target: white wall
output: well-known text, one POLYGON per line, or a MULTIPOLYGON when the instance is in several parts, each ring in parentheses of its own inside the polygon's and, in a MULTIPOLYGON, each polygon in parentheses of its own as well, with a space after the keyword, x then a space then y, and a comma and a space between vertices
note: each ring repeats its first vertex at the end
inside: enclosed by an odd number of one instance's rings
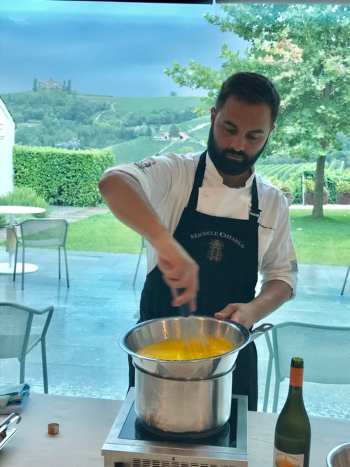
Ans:
POLYGON ((0 196, 12 191, 13 189, 13 149, 15 138, 15 124, 4 103, 0 97, 0 196))

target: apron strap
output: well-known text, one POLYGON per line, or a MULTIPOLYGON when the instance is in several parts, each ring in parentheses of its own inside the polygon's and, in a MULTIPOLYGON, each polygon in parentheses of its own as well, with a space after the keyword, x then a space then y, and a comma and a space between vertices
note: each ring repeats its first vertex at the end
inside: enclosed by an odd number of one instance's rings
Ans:
POLYGON ((187 207, 195 211, 198 203, 199 187, 202 186, 206 165, 206 151, 201 154, 196 171, 191 193, 187 207))
POLYGON ((259 219, 261 211, 259 208, 259 202, 258 197, 256 180, 256 176, 255 175, 252 183, 252 187, 251 200, 252 200, 251 204, 251 208, 249 214, 249 221, 255 224, 258 224, 259 219))

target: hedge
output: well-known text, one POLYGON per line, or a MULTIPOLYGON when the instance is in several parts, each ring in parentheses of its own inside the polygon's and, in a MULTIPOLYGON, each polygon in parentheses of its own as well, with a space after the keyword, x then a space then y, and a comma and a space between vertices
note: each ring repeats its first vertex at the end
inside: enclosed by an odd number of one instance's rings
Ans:
POLYGON ((105 169, 115 164, 115 157, 110 150, 69 150, 50 147, 37 147, 16 145, 14 149, 14 163, 15 185, 30 187, 50 204, 56 205, 79 206, 94 206, 102 202, 98 187, 99 178, 105 169))

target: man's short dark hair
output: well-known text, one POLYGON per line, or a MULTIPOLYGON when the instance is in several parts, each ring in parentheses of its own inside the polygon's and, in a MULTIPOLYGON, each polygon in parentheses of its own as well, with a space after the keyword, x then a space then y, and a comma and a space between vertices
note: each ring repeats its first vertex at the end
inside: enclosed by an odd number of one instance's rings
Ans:
POLYGON ((234 96, 245 102, 253 104, 265 103, 270 107, 272 122, 275 122, 278 114, 280 103, 280 97, 274 85, 269 79, 262 75, 250 72, 238 72, 226 79, 222 85, 216 100, 216 108, 219 109, 224 105, 226 101, 230 96, 234 96))

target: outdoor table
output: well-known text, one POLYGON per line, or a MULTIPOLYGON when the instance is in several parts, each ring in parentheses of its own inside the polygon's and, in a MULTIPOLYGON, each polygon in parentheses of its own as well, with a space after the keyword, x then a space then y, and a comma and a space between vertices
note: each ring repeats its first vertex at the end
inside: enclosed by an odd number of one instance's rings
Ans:
MULTIPOLYGON (((103 467, 101 448, 111 428, 121 403, 120 401, 112 400, 32 394, 22 414, 22 420, 20 424, 16 425, 17 431, 12 438, 0 453, 0 464, 7 467, 18 467, 24 465, 28 467, 81 467, 103 467), (60 427, 58 436, 48 436, 47 431, 47 425, 52 422, 58 422, 60 427)), ((257 412, 248 412, 248 459, 249 467, 267 467, 272 466, 273 447, 275 423, 277 418, 276 414, 257 412)), ((312 432, 310 467, 320 467, 325 466, 327 453, 335 446, 350 440, 350 420, 344 420, 316 417, 310 417, 312 432)))
MULTIPOLYGON (((9 258, 7 263, 0 263, 0 274, 12 274, 14 267, 14 260, 16 240, 14 231, 16 222, 16 215, 24 215, 44 213, 46 209, 38 207, 25 206, 13 205, 15 206, 7 205, 0 205, 0 214, 7 215, 9 219, 9 223, 6 229, 6 248, 9 254, 9 258)), ((38 270, 38 266, 34 264, 25 263, 24 268, 24 272, 27 273, 34 272, 38 270)), ((16 272, 22 272, 22 263, 17 263, 16 272)))

